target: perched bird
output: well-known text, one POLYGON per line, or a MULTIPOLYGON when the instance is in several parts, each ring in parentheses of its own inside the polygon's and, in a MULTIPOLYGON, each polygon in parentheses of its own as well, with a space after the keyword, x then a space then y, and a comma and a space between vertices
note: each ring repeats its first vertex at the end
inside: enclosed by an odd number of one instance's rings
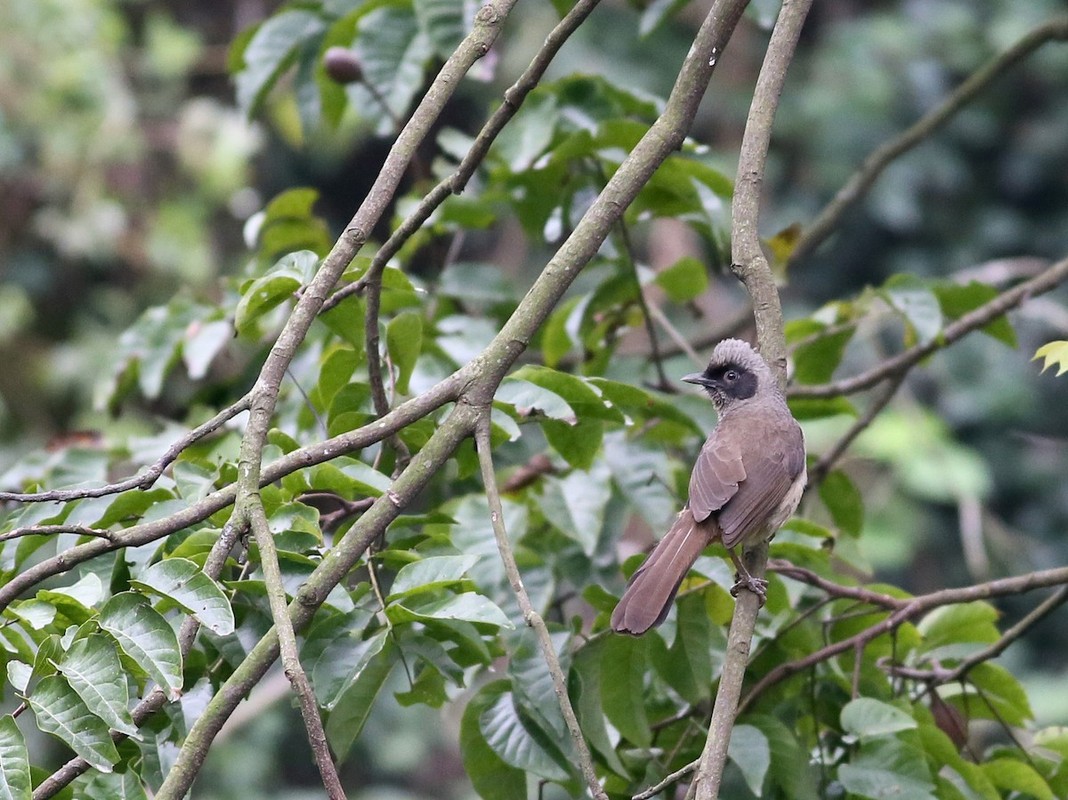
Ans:
POLYGON ((733 550, 771 538, 797 508, 807 480, 803 434, 767 364, 745 341, 730 338, 718 343, 704 372, 684 376, 681 380, 704 387, 718 411, 718 423, 703 446, 690 476, 689 500, 665 535, 632 577, 610 620, 613 630, 638 636, 665 619, 682 579, 707 545, 718 540, 726 547, 739 573, 732 595, 743 585, 764 598, 767 582, 750 575, 733 550))

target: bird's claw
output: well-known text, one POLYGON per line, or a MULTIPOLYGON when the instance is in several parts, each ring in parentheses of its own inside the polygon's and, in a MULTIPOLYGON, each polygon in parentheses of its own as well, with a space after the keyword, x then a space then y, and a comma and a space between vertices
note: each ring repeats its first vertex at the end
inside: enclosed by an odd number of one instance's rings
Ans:
POLYGON ((736 582, 729 592, 733 597, 737 597, 739 590, 743 588, 747 589, 758 597, 761 608, 765 603, 768 584, 768 581, 762 578, 757 578, 747 573, 743 574, 740 573, 735 576, 736 582))

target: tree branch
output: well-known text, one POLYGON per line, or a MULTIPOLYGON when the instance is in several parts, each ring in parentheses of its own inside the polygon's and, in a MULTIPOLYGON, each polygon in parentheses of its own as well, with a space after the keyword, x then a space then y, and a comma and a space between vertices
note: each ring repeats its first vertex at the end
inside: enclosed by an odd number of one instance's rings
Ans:
POLYGON ((285 589, 273 536, 259 494, 248 495, 245 510, 236 509, 235 514, 246 513, 260 551, 260 560, 273 621, 277 633, 284 672, 296 695, 312 751, 328 796, 332 800, 345 800, 346 796, 331 756, 314 692, 300 661, 295 632, 288 612, 285 589))
MULTIPOLYGON (((786 348, 781 305, 773 275, 761 248, 758 229, 761 189, 774 116, 785 79, 811 0, 784 0, 757 80, 742 142, 732 210, 732 271, 741 280, 752 300, 761 354, 776 372, 780 385, 786 385, 786 348)), ((753 591, 741 591, 738 596, 728 636, 727 648, 707 737, 694 780, 687 795, 701 800, 713 800, 718 797, 730 739, 749 656, 750 645, 761 601, 753 591)), ((751 575, 763 577, 768 552, 767 543, 762 543, 743 554, 751 575)))
POLYGON ((967 334, 991 322, 1030 298, 1047 292, 1068 280, 1068 257, 1052 265, 1042 273, 1002 293, 985 304, 962 316, 945 327, 940 335, 927 342, 916 345, 892 357, 863 373, 826 384, 814 385, 793 385, 788 392, 791 397, 830 398, 853 393, 869 388, 882 381, 904 373, 929 355, 952 344, 967 334))
POLYGON ((483 409, 475 429, 476 445, 482 478, 489 506, 492 525, 499 553, 510 584, 515 595, 525 623, 533 629, 552 680, 555 693, 572 742, 578 755, 580 769, 593 796, 599 800, 608 800, 593 764, 592 756, 583 736, 567 691, 567 683, 545 622, 534 607, 526 590, 507 535, 501 499, 492 458, 489 405, 483 409))
MULTIPOLYGON (((1041 588, 1068 584, 1068 567, 1061 567, 959 588, 950 588, 911 598, 891 598, 885 595, 879 604, 886 608, 895 608, 890 615, 876 624, 846 639, 834 642, 800 659, 779 665, 764 675, 747 694, 740 704, 738 713, 742 713, 766 689, 808 668, 856 647, 861 646, 936 607, 1023 593, 1041 588)), ((844 597, 854 597, 858 588, 841 586, 821 579, 815 584, 827 591, 840 593, 844 597)), ((808 582, 807 571, 795 569, 791 577, 808 582)))
POLYGON ((1068 16, 1062 16, 1048 21, 1029 32, 1008 49, 988 62, 970 76, 938 106, 896 137, 880 146, 867 157, 859 169, 803 232, 786 263, 793 264, 811 254, 835 229, 843 216, 870 188, 885 168, 893 161, 941 129, 956 113, 1005 72, 1049 41, 1068 39, 1068 16))
POLYGON ((188 447, 218 429, 242 412, 248 410, 251 396, 246 395, 233 404, 219 412, 210 419, 193 429, 173 443, 147 470, 124 480, 98 487, 75 489, 61 489, 30 493, 0 492, 0 502, 32 503, 37 502, 69 502, 74 500, 96 498, 136 489, 145 490, 149 489, 173 461, 188 447))

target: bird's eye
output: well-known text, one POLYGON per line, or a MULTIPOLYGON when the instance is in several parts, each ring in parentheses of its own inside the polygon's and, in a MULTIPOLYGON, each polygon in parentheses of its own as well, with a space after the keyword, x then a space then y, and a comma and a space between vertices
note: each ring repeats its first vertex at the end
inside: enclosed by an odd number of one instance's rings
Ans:
POLYGON ((729 382, 733 382, 737 380, 739 374, 734 370, 728 370, 724 376, 725 380, 729 382))

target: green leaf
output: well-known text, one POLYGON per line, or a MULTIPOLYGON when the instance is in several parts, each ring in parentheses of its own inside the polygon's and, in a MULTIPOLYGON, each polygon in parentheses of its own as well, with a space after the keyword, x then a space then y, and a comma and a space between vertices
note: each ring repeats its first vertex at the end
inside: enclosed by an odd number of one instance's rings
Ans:
POLYGON ((1009 792, 1020 792, 1039 800, 1056 800, 1055 796, 1047 783, 1032 766, 1018 760, 1009 758, 997 758, 980 764, 983 770, 994 785, 1009 792))
POLYGON ((850 326, 840 330, 831 329, 828 333, 820 333, 811 340, 798 346, 794 353, 794 380, 801 384, 820 384, 829 381, 840 363, 847 345, 855 333, 855 328, 850 326))
POLYGON ((911 715, 893 705, 872 698, 862 697, 848 703, 841 711, 841 724, 846 731, 861 738, 880 737, 916 728, 917 724, 911 715))
POLYGON ((152 608, 142 596, 130 592, 125 592, 113 596, 101 610, 97 624, 115 639, 121 651, 127 656, 146 674, 172 695, 180 691, 183 685, 182 660, 176 635, 166 619, 152 608))
POLYGON ((182 347, 182 358, 189 376, 193 380, 199 380, 205 377, 211 364, 233 338, 233 326, 228 320, 214 320, 192 325, 186 332, 186 339, 182 347))
POLYGON ((859 536, 864 520, 863 498, 851 479, 842 470, 834 470, 828 473, 819 487, 820 498, 829 511, 836 526, 852 536, 859 536))
POLYGON ((515 285, 499 266, 493 264, 480 262, 456 262, 446 266, 439 279, 438 292, 443 295, 457 299, 464 303, 480 303, 485 304, 512 303, 518 299, 515 285))
POLYGON ((1043 358, 1044 362, 1042 369, 1042 373, 1051 366, 1055 364, 1059 367, 1056 374, 1058 377, 1068 371, 1068 341, 1062 340, 1049 342, 1037 349, 1032 360, 1043 358))
MULTIPOLYGON (((999 293, 995 287, 974 281, 967 284, 948 282, 941 282, 934 285, 933 290, 940 304, 942 312, 948 319, 955 320, 995 298, 999 293)), ((980 330, 995 339, 1013 348, 1017 347, 1017 336, 1007 316, 1001 316, 983 326, 980 330)))
POLYGON ((466 13, 467 7, 465 0, 414 0, 413 6, 420 29, 432 43, 435 54, 442 59, 448 58, 453 52, 467 33, 469 26, 469 21, 466 13))
POLYGON ((604 423, 597 419, 584 419, 573 425, 550 419, 539 421, 548 442, 572 467, 581 470, 587 470, 591 468, 603 441, 604 423))
POLYGON ((326 722, 325 729, 331 749, 339 761, 343 761, 362 730, 374 706, 376 700, 398 660, 396 648, 391 639, 385 638, 379 651, 372 655, 355 677, 337 698, 326 722))
POLYGON ((37 591, 36 599, 51 604, 76 624, 81 624, 91 618, 94 614, 92 606, 101 600, 103 593, 103 587, 99 577, 94 573, 88 573, 72 586, 37 591))
POLYGON ((92 774, 81 785, 75 784, 77 791, 77 800, 146 800, 147 796, 139 778, 134 769, 128 768, 123 773, 115 772, 110 774, 98 773, 92 774))
MULTIPOLYGON (((343 695, 358 679, 371 660, 384 649, 388 637, 385 629, 376 632, 365 640, 349 634, 337 625, 327 626, 325 633, 331 634, 319 656, 308 665, 316 696, 326 709, 332 711, 343 695)), ((324 632, 317 627, 312 629, 312 635, 319 636, 324 632)))
POLYGON ((508 682, 502 680, 487 684, 471 699, 464 711, 461 722, 460 739, 460 748, 465 770, 470 778, 475 789, 483 800, 516 800, 527 796, 525 772, 506 763, 488 743, 482 729, 481 718, 508 689, 508 682))
POLYGON ((28 751, 23 736, 11 714, 0 717, 0 800, 30 800, 32 795, 28 751))
MULTIPOLYGON (((988 661, 977 665, 968 672, 968 680, 983 693, 980 698, 968 697, 966 708, 971 714, 977 714, 982 709, 975 706, 991 707, 988 715, 998 720, 1000 724, 1021 726, 1035 717, 1027 693, 1017 678, 1006 668, 988 661)), ((942 689, 943 697, 948 697, 953 689, 949 685, 942 689)))
POLYGON ((800 397, 795 396, 788 398, 788 404, 792 414, 799 421, 813 420, 842 415, 855 417, 859 416, 857 409, 848 399, 843 397, 827 398, 800 397))
POLYGON ((620 423, 626 422, 622 413, 604 398, 600 390, 591 382, 581 377, 538 365, 526 365, 510 375, 506 380, 525 381, 547 390, 564 399, 580 420, 586 417, 620 423))
POLYGON ((322 34, 326 26, 318 16, 310 11, 296 9, 284 11, 266 20, 256 31, 245 47, 242 56, 243 68, 235 75, 236 92, 238 105, 249 118, 258 111, 265 96, 281 74, 292 62, 301 46, 307 41, 322 34))
POLYGON ((40 729, 59 738, 93 767, 103 772, 111 772, 114 764, 119 761, 119 755, 111 739, 107 724, 93 713, 89 709, 64 678, 56 674, 41 679, 28 701, 33 710, 40 729))
POLYGON ((511 692, 503 692, 480 715, 479 726, 487 744, 505 763, 548 780, 559 781, 567 780, 570 776, 527 730, 518 712, 511 692))
POLYGON ((119 657, 111 640, 103 636, 91 635, 86 638, 76 640, 55 665, 92 713, 101 718, 110 728, 134 737, 138 737, 138 729, 132 719, 129 709, 129 696, 126 676, 122 669, 119 657))
POLYGON ((235 311, 234 325, 239 334, 244 335, 253 332, 255 324, 262 316, 280 304, 292 298, 295 294, 313 275, 320 258, 317 254, 307 249, 285 255, 268 272, 242 288, 242 296, 235 311))
POLYGON ((1000 636, 996 624, 999 614, 995 607, 984 601, 971 602, 940 607, 929 613, 918 623, 917 628, 923 636, 923 649, 926 653, 962 643, 974 643, 989 644, 997 641, 1000 636))
POLYGON ((396 380, 396 389, 401 394, 408 394, 408 384, 422 345, 422 316, 414 311, 406 311, 393 318, 388 324, 386 330, 386 342, 389 355, 398 372, 396 380))
POLYGON ((425 622, 431 620, 462 620, 474 623, 482 623, 507 628, 514 627, 502 610, 485 596, 472 592, 465 592, 410 607, 399 603, 393 603, 387 607, 387 614, 395 624, 414 621, 425 622))
POLYGON ((229 601, 218 584, 203 572, 194 562, 181 558, 168 558, 152 565, 137 579, 131 580, 131 585, 143 591, 153 592, 174 602, 217 635, 224 636, 234 633, 235 625, 234 616, 229 601))
MULTIPOLYGON (((542 734, 539 740, 568 764, 573 756, 571 742, 555 690, 555 686, 538 643, 532 631, 528 628, 519 630, 520 640, 509 659, 508 673, 512 679, 512 691, 515 702, 529 720, 536 724, 542 734), (550 738, 547 744, 544 740, 545 734, 550 738)), ((561 661, 561 668, 565 676, 570 670, 570 633, 558 632, 551 635, 552 644, 561 661)))
POLYGON ((744 717, 747 723, 759 729, 765 736, 768 742, 771 755, 769 781, 781 790, 777 796, 788 797, 792 800, 818 800, 822 797, 817 788, 816 769, 805 748, 801 746, 793 730, 779 718, 768 715, 757 714, 744 717))
POLYGON ((431 591, 453 585, 463 580, 467 572, 480 558, 475 555, 460 555, 458 556, 440 556, 424 558, 406 565, 400 569, 391 587, 387 600, 391 600, 407 595, 431 591))
POLYGON ((685 256, 657 274, 654 282, 663 289, 671 301, 678 303, 685 303, 691 301, 705 292, 708 286, 708 273, 703 263, 691 256, 685 256))
POLYGON ((601 663, 604 639, 590 641, 575 652, 572 667, 569 674, 569 692, 579 724, 585 738, 596 752, 614 772, 620 775, 626 775, 627 771, 616 751, 609 733, 601 703, 601 663))
POLYGON ((934 787, 924 754, 917 742, 909 740, 908 733, 897 736, 885 736, 870 739, 863 743, 859 754, 852 759, 851 763, 843 764, 838 768, 838 778, 847 792, 872 800, 935 800, 934 787))
MULTIPOLYGON (((671 647, 665 651, 653 647, 653 658, 658 675, 685 699, 695 705, 708 699, 713 683, 713 672, 721 667, 721 659, 713 656, 713 629, 703 592, 696 592, 679 598, 677 602, 676 631, 671 647)), ((720 652, 723 645, 722 636, 716 635, 716 651, 720 652)))
POLYGON ((542 496, 541 509, 548 521, 567 537, 579 543, 587 557, 593 555, 602 532, 606 508, 611 496, 611 488, 607 466, 601 462, 595 469, 588 471, 576 469, 563 478, 547 476, 542 480, 542 496))
POLYGON ((740 770, 747 785, 754 795, 761 797, 763 784, 771 762, 771 749, 767 738, 759 728, 746 724, 739 724, 733 728, 728 748, 728 756, 740 770))
POLYGON ((850 795, 871 800, 939 800, 932 792, 934 788, 930 783, 916 780, 892 771, 872 767, 843 764, 838 768, 838 779, 842 786, 850 795))
POLYGON ((610 635, 605 642, 602 660, 601 681, 602 705, 606 716, 622 735, 638 746, 647 747, 652 743, 652 734, 646 714, 644 700, 644 677, 647 664, 647 644, 645 639, 619 635, 610 635))
POLYGON ((917 343, 924 344, 934 339, 942 330, 942 314, 939 302, 933 291, 915 276, 902 274, 893 276, 885 283, 882 293, 887 302, 903 317, 908 326, 909 334, 906 338, 906 344, 911 345, 917 343))
POLYGON ((381 110, 380 102, 363 87, 356 84, 349 92, 350 104, 359 110, 361 115, 380 122, 377 131, 381 134, 387 133, 394 127, 391 118, 400 119, 404 118, 415 95, 423 84, 425 59, 432 55, 433 49, 427 35, 420 31, 412 8, 391 5, 373 10, 360 19, 357 37, 353 48, 362 67, 365 81, 376 88, 378 94, 389 106, 389 114, 381 110))

